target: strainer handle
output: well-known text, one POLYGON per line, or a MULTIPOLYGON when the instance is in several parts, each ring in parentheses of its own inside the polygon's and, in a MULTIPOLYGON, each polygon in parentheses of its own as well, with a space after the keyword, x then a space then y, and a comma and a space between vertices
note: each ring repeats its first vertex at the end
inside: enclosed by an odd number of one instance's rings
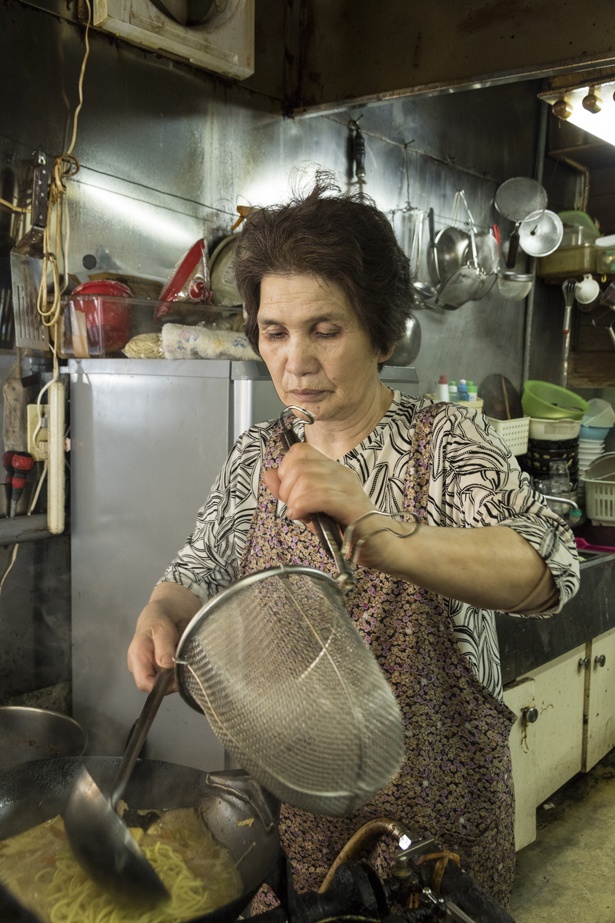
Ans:
MULTIPOLYGON (((341 587, 353 585, 356 579, 350 565, 341 554, 342 538, 338 527, 334 520, 326 514, 319 512, 312 514, 311 518, 316 528, 318 537, 324 549, 334 561, 338 571, 337 580, 341 587)), ((306 419, 311 423, 311 415, 301 408, 286 408, 281 417, 284 438, 288 448, 301 441, 291 426, 286 424, 286 416, 290 410, 296 409, 305 415, 306 419)))

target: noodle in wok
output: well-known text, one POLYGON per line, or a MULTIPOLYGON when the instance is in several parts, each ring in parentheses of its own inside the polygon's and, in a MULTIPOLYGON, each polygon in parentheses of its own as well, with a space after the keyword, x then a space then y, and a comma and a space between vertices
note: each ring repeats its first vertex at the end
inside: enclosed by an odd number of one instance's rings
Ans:
POLYGON ((46 923, 181 923, 194 917, 211 912, 238 897, 243 892, 243 885, 229 852, 218 845, 201 824, 198 837, 195 824, 185 817, 190 813, 195 820, 194 812, 180 810, 167 812, 172 821, 165 824, 166 818, 145 834, 136 830, 142 849, 170 893, 170 899, 152 908, 141 908, 121 903, 111 894, 97 885, 79 865, 68 846, 62 820, 59 816, 0 844, 0 877, 18 900, 37 914, 46 923))

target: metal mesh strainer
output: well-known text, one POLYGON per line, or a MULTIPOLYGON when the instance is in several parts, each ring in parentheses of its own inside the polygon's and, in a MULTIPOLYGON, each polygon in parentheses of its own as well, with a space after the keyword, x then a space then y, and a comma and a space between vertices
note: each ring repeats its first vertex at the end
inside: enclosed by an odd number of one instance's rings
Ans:
POLYGON ((245 577, 210 600, 193 619, 181 638, 176 657, 176 672, 181 693, 190 705, 206 714, 216 735, 238 763, 281 800, 317 814, 342 815, 356 809, 384 786, 401 765, 404 750, 402 722, 397 702, 378 664, 344 610, 342 591, 333 578, 310 567, 280 566, 245 577))

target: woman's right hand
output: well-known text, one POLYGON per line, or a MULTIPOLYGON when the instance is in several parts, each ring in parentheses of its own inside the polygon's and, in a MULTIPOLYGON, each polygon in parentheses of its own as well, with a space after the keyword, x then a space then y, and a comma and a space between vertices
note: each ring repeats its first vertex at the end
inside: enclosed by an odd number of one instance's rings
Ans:
MULTIPOLYGON (((202 601, 190 591, 181 585, 164 581, 156 586, 148 603, 140 614, 132 641, 129 646, 127 656, 128 668, 133 674, 137 688, 147 692, 152 690, 157 673, 161 670, 173 667, 175 653, 180 637, 191 618, 202 607, 202 601)), ((177 691, 177 685, 173 680, 168 687, 168 692, 177 691)))

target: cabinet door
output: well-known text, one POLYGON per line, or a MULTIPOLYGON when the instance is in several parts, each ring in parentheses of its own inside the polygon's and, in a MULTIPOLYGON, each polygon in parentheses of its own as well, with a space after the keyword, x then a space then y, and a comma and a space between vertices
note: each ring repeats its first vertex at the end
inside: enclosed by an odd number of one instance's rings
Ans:
POLYGON ((535 684, 532 678, 526 678, 507 686, 504 691, 504 702, 518 717, 511 730, 510 739, 513 778, 515 791, 515 847, 517 851, 535 840, 536 836, 536 768, 535 761, 536 751, 535 740, 537 729, 535 719, 535 684))
POLYGON ((585 702, 585 747, 583 769, 588 771, 608 752, 615 746, 615 628, 594 639, 588 647, 588 680, 585 702))
POLYGON ((583 768, 584 694, 586 671, 581 664, 586 655, 586 646, 582 645, 530 674, 535 682, 535 705, 538 711, 535 740, 536 792, 537 806, 583 768))

